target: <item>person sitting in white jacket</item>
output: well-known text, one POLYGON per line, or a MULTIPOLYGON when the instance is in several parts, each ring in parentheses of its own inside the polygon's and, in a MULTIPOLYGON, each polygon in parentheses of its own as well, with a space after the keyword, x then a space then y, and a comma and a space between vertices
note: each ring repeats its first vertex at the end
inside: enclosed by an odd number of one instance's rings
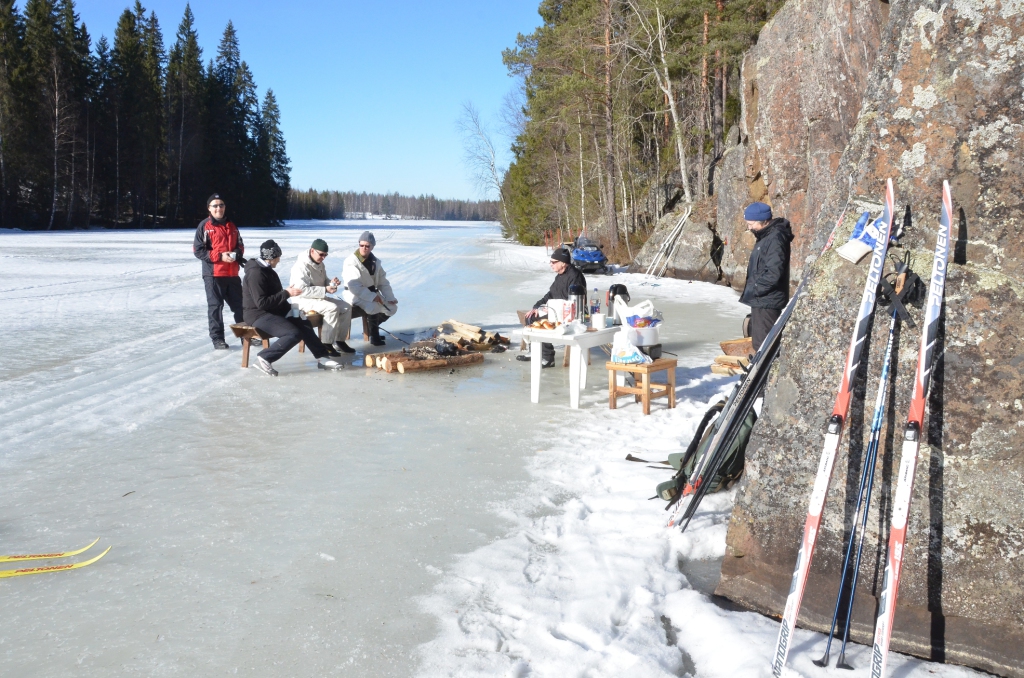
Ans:
POLYGON ((353 306, 353 317, 367 317, 367 330, 372 345, 379 346, 385 345, 385 339, 380 335, 379 325, 397 312, 397 301, 380 262, 372 252, 375 246, 375 237, 370 231, 364 231, 360 236, 358 249, 344 260, 342 276, 345 287, 343 298, 353 306))
POLYGON ((349 303, 341 299, 327 297, 328 294, 334 294, 340 286, 339 278, 328 279, 323 261, 328 257, 328 245, 323 239, 315 239, 308 250, 300 254, 291 271, 289 286, 302 290, 301 295, 291 298, 290 302, 304 312, 315 312, 323 316, 322 333, 322 343, 340 352, 354 353, 354 349, 348 346, 346 342, 351 327, 352 308, 349 303))

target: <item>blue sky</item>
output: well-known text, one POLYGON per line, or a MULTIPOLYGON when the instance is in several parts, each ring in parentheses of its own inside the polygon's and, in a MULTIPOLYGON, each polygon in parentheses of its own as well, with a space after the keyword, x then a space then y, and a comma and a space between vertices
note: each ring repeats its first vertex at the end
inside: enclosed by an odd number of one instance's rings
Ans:
MULTIPOLYGON (((224 26, 230 18, 239 33, 242 56, 251 66, 261 92, 272 87, 282 109, 283 125, 292 165, 292 187, 415 194, 432 193, 440 197, 474 198, 479 196, 462 163, 462 143, 454 127, 464 101, 472 101, 492 125, 499 141, 497 118, 503 97, 514 85, 501 62, 501 49, 513 46, 517 32, 530 33, 539 23, 538 0, 477 0, 402 2, 393 0, 272 2, 261 0, 202 0, 191 2, 205 59, 213 57, 224 26)), ((112 39, 118 15, 135 0, 80 0, 75 4, 95 43, 102 34, 112 39)), ((144 7, 157 13, 168 49, 184 11, 185 0, 149 0, 144 7)))

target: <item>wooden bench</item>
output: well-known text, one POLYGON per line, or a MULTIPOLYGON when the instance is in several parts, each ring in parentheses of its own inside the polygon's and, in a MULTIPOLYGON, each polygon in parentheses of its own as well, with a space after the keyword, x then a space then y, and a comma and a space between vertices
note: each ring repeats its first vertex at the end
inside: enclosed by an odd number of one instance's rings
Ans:
POLYGON ((661 358, 651 363, 645 364, 627 364, 611 362, 606 363, 609 375, 609 409, 617 409, 617 398, 623 395, 635 395, 635 400, 642 403, 644 415, 649 415, 651 399, 661 397, 667 397, 669 410, 675 408, 675 371, 678 363, 676 359, 661 358), (634 375, 641 375, 641 382, 639 386, 633 387, 618 384, 617 373, 630 373, 634 375), (655 383, 651 381, 651 374, 665 370, 667 374, 667 383, 655 383))
MULTIPOLYGON (((249 365, 249 357, 251 345, 251 339, 256 338, 261 339, 263 349, 269 348, 271 336, 258 329, 243 323, 229 325, 234 335, 242 340, 242 358, 241 367, 246 369, 249 365)), ((306 318, 318 331, 318 336, 322 336, 322 328, 323 316, 315 313, 307 313, 306 318)), ((300 354, 305 351, 304 341, 300 341, 298 346, 300 354)))

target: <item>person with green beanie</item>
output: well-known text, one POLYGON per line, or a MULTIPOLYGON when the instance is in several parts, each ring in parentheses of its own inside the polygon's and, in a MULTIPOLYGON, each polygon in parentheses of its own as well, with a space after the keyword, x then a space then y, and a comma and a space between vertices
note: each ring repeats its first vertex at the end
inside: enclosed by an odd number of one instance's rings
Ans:
POLYGON ((290 299, 291 303, 303 312, 314 312, 323 316, 322 333, 322 341, 333 354, 355 352, 346 342, 350 330, 352 315, 352 306, 343 299, 331 296, 338 292, 340 281, 337 277, 328 279, 324 262, 330 249, 324 239, 315 239, 309 249, 299 254, 290 274, 290 287, 301 289, 301 294, 290 299))

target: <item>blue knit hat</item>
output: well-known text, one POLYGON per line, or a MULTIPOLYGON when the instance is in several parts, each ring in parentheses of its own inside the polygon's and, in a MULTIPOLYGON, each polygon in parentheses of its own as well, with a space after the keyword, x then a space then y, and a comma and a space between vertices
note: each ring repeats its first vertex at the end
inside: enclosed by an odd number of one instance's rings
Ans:
POLYGON ((744 211, 744 219, 748 221, 767 221, 772 219, 772 212, 770 206, 762 202, 754 202, 746 207, 744 211))

